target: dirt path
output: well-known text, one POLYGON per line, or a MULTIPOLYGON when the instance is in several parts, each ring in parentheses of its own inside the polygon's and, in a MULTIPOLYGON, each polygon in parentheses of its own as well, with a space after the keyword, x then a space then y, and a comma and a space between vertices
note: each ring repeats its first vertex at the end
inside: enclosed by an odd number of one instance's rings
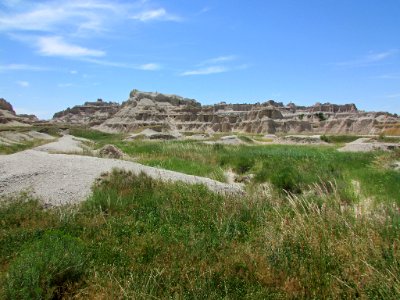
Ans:
POLYGON ((76 151, 76 140, 68 136, 64 136, 56 142, 30 150, 25 151, 10 155, 0 155, 0 195, 11 194, 25 190, 29 190, 42 199, 48 205, 62 205, 70 203, 76 203, 85 199, 90 195, 92 183, 103 173, 115 168, 128 170, 137 174, 143 172, 153 178, 168 181, 180 181, 191 184, 204 184, 215 192, 233 194, 244 192, 237 184, 226 184, 206 178, 188 175, 176 172, 159 169, 142 165, 137 163, 119 160, 76 155, 60 154, 51 154, 45 151, 76 151))

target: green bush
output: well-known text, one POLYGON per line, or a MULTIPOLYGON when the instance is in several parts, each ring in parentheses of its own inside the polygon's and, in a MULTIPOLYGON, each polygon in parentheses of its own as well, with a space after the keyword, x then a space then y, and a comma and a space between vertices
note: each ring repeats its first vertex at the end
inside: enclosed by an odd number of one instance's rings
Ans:
POLYGON ((270 179, 272 184, 280 190, 295 193, 301 193, 301 188, 299 187, 299 183, 301 183, 301 176, 297 171, 297 170, 289 166, 280 170, 280 172, 274 172, 271 177, 270 179))
POLYGON ((243 174, 249 171, 254 166, 255 162, 253 158, 251 157, 246 156, 242 156, 241 158, 240 156, 236 162, 234 162, 234 171, 238 173, 239 174, 243 174))
POLYGON ((54 231, 50 231, 41 238, 24 248, 16 259, 11 262, 6 279, 5 293, 8 299, 46 299, 61 298, 63 293, 69 289, 70 285, 78 281, 84 273, 85 261, 84 247, 81 241, 68 235, 54 231))
POLYGON ((319 121, 323 121, 327 120, 327 119, 323 113, 321 112, 317 113, 314 115, 319 118, 319 121))
POLYGON ((335 144, 349 143, 354 141, 360 138, 360 136, 350 135, 332 135, 326 136, 328 135, 322 135, 320 138, 321 140, 326 142, 329 143, 337 143, 335 144))

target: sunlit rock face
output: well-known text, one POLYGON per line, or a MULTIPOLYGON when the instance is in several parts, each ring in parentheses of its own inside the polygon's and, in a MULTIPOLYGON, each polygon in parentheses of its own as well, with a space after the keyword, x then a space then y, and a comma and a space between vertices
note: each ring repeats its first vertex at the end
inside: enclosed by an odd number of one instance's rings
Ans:
POLYGON ((298 106, 293 103, 287 105, 271 100, 263 103, 249 104, 228 104, 224 102, 213 105, 202 105, 196 100, 173 95, 133 90, 130 94, 129 99, 121 104, 99 100, 95 102, 87 102, 83 105, 77 106, 55 114, 52 122, 86 125, 107 132, 132 132, 147 128, 163 131, 170 130, 183 132, 187 131, 196 132, 232 132, 255 133, 289 133, 374 134, 399 125, 400 121, 398 117, 389 113, 365 112, 359 111, 355 104, 349 104, 339 105, 327 103, 317 103, 312 106, 298 106))
POLYGON ((34 123, 39 121, 37 117, 35 115, 31 115, 23 114, 17 115, 13 108, 13 106, 7 101, 3 98, 0 98, 0 125, 7 126, 28 126, 34 123))
POLYGON ((86 102, 82 105, 75 106, 72 108, 67 108, 66 110, 56 113, 53 117, 52 122, 56 123, 60 123, 77 124, 88 126, 95 126, 101 124, 113 116, 117 112, 119 111, 120 107, 119 103, 109 102, 105 102, 101 99, 96 100, 98 101, 92 102, 86 102))

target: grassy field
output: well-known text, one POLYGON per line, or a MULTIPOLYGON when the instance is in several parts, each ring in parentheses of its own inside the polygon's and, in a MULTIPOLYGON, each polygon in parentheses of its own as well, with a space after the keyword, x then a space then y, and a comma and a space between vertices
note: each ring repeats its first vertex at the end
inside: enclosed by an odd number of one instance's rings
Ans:
POLYGON ((400 299, 400 172, 389 169, 390 163, 400 159, 400 152, 344 153, 336 151, 335 147, 315 146, 261 145, 254 144, 237 146, 209 145, 192 141, 149 142, 142 140, 124 143, 123 136, 71 128, 72 134, 94 140, 98 148, 110 142, 143 163, 224 181, 224 171, 231 169, 238 174, 255 174, 252 182, 247 185, 247 195, 238 197, 213 194, 203 186, 161 182, 148 177, 115 170, 94 186, 92 195, 78 206, 44 209, 39 200, 23 194, 0 202, 0 299, 294 299, 400 299))
POLYGON ((399 249, 400 217, 390 204, 382 204, 372 210, 357 204, 346 204, 334 184, 315 186, 311 194, 284 196, 279 191, 264 193, 262 189, 246 197, 229 198, 211 193, 205 187, 163 183, 141 175, 137 176, 116 171, 94 188, 93 195, 78 207, 43 210, 38 201, 22 195, 20 200, 2 204, 0 208, 0 299, 51 299, 55 298, 74 299, 222 299, 343 298, 398 299, 400 295, 400 253, 399 249))
MULTIPOLYGON (((224 171, 231 169, 239 175, 248 174, 255 174, 253 184, 257 185, 265 182, 270 182, 283 193, 286 191, 299 194, 305 192, 315 184, 328 184, 334 181, 342 197, 348 202, 358 201, 360 197, 365 198, 372 197, 379 202, 394 201, 400 205, 400 172, 392 170, 387 166, 393 161, 400 160, 400 152, 346 153, 338 152, 335 147, 313 146, 257 145, 249 145, 231 146, 215 144, 209 145, 194 141, 171 141, 159 142, 139 140, 132 142, 121 142, 121 135, 116 135, 78 129, 71 134, 91 139, 96 142, 98 147, 108 143, 112 143, 141 163, 148 165, 181 172, 188 174, 207 177, 221 181, 225 181, 224 171), (353 184, 360 184, 360 194, 355 193, 353 184)), ((342 142, 346 138, 336 137, 337 141, 342 142)), ((353 137, 347 139, 353 140, 353 137)))

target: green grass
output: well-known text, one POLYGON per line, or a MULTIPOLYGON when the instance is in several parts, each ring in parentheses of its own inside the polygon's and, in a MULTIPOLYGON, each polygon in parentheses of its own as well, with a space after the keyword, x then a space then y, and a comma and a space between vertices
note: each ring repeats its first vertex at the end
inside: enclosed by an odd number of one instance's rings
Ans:
POLYGON ((400 137, 393 137, 384 135, 380 135, 377 140, 381 142, 392 143, 400 143, 400 137))
POLYGON ((49 142, 48 140, 35 140, 31 141, 21 141, 20 143, 7 145, 0 144, 0 155, 3 154, 11 154, 29 149, 45 144, 49 142))
MULTIPOLYGON (((227 145, 208 145, 201 142, 191 141, 148 141, 142 140, 130 142, 121 141, 120 135, 102 133, 94 131, 81 130, 78 135, 96 141, 99 147, 110 142, 139 162, 148 165, 199 176, 207 177, 225 182, 224 171, 232 169, 238 174, 254 174, 254 184, 270 182, 282 192, 303 193, 315 184, 326 184, 330 182, 336 182, 340 193, 349 202, 358 201, 358 196, 354 192, 352 181, 360 182, 362 192, 364 197, 373 197, 377 202, 394 201, 400 204, 400 172, 377 166, 376 161, 394 161, 400 159, 400 155, 397 151, 390 154, 382 152, 362 153, 346 153, 338 152, 335 148, 322 146, 250 145, 231 146, 227 145)), ((356 136, 330 136, 339 143, 356 139, 356 136)))
POLYGON ((69 133, 74 136, 88 139, 96 142, 102 145, 109 144, 114 142, 119 141, 123 138, 123 134, 118 134, 106 133, 95 130, 94 130, 87 128, 76 127, 72 127, 69 129, 69 133))
POLYGON ((179 183, 164 183, 145 176, 115 171, 94 187, 93 195, 79 207, 44 210, 36 200, 5 202, 0 207, 0 299, 23 299, 25 294, 31 296, 83 299, 263 299, 304 298, 309 299, 342 298, 398 299, 400 295, 400 253, 398 249, 400 233, 400 219, 395 207, 388 203, 362 213, 355 213, 361 204, 346 203, 335 184, 317 186, 307 195, 283 195, 276 191, 264 195, 261 189, 247 196, 238 198, 217 195, 198 185, 192 186, 179 183))
POLYGON ((326 142, 329 143, 339 144, 343 144, 347 143, 352 142, 360 138, 360 136, 350 135, 322 135, 321 138, 321 140, 326 142))
POLYGON ((40 238, 36 240, 22 249, 17 258, 13 260, 8 269, 8 276, 6 280, 5 291, 6 298, 11 299, 53 299, 62 296, 70 288, 72 284, 80 280, 85 271, 85 250, 83 244, 79 239, 71 237, 61 232, 49 231, 40 238))

